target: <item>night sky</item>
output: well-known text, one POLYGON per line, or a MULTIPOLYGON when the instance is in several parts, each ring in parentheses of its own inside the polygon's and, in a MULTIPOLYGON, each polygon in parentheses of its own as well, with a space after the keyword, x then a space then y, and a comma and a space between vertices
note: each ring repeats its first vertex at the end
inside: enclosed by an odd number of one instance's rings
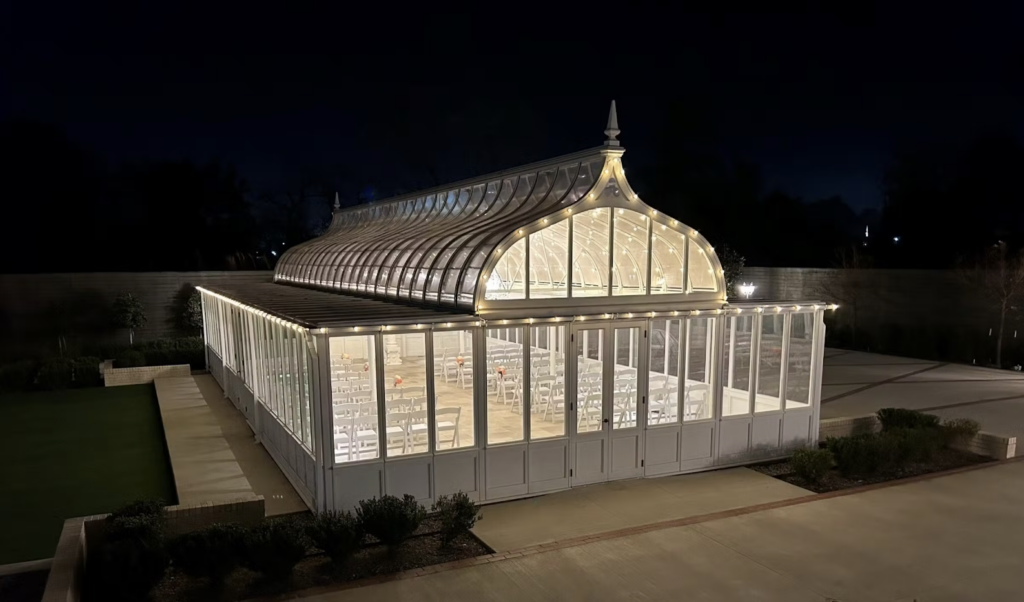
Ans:
POLYGON ((839 193, 856 209, 879 205, 881 171, 900 149, 970 137, 986 129, 1024 133, 1024 11, 1020 4, 960 3, 946 11, 938 2, 898 8, 857 3, 844 10, 822 3, 798 9, 777 3, 743 13, 604 7, 579 2, 566 11, 517 3, 495 3, 470 11, 427 2, 412 10, 388 2, 378 14, 348 2, 330 10, 296 8, 289 3, 207 6, 214 3, 7 3, 0 24, 5 49, 0 76, 0 118, 28 117, 60 125, 76 141, 111 162, 216 158, 235 164, 254 187, 277 187, 307 171, 323 174, 346 194, 373 185, 381 197, 394 191, 462 178, 600 144, 609 100, 617 99, 627 168, 651 165, 670 113, 683 111, 688 127, 678 144, 761 166, 765 190, 778 187, 809 200, 839 193))

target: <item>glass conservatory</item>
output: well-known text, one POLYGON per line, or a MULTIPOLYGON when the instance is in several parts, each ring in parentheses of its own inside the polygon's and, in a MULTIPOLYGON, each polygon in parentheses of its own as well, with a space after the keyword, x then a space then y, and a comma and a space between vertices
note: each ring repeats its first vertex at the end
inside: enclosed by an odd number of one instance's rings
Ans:
POLYGON ((325 235, 289 250, 280 260, 272 283, 202 288, 208 367, 310 507, 347 509, 370 496, 411 493, 425 502, 461 490, 482 502, 534 495, 607 480, 676 474, 779 457, 817 439, 825 304, 813 301, 729 303, 722 268, 712 246, 696 231, 646 205, 626 182, 613 105, 604 146, 374 204, 336 211, 325 235))

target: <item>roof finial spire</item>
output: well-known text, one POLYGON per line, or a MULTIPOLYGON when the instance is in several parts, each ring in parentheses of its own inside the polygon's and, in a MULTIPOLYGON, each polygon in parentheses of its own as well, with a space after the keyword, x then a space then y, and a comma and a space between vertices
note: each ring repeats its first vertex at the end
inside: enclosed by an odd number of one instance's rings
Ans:
POLYGON ((334 203, 334 210, 336 211, 340 209, 340 204, 339 195, 337 191, 336 193, 334 203))
POLYGON ((620 132, 618 126, 615 100, 612 100, 611 103, 608 120, 607 127, 604 132, 608 137, 604 143, 605 146, 619 146, 620 142, 616 138, 620 132))

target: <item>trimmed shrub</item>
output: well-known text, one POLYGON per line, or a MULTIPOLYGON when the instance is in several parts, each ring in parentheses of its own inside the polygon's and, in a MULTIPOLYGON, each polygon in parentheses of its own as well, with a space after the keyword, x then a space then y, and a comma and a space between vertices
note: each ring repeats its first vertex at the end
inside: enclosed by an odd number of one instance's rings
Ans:
POLYGON ((448 546, 458 537, 469 532, 479 518, 479 509, 466 493, 460 492, 450 495, 442 495, 436 501, 433 507, 440 521, 440 532, 442 545, 448 546))
POLYGON ((876 414, 882 426, 882 431, 902 428, 907 429, 930 428, 938 428, 940 420, 937 416, 902 408, 884 408, 879 410, 876 414))
POLYGON ((410 536, 419 526, 426 516, 426 509, 412 495, 406 494, 402 499, 389 495, 360 501, 357 511, 357 518, 363 530, 376 538, 382 543, 391 547, 396 546, 410 536))
POLYGON ((30 360, 25 360, 0 366, 0 392, 16 392, 28 390, 32 387, 37 373, 37 366, 35 362, 30 360))
POLYGON ((153 516, 164 517, 164 511, 165 503, 159 499, 139 499, 128 503, 120 507, 111 513, 107 520, 115 520, 122 517, 147 516, 153 516))
POLYGON ((316 514, 307 525, 306 532, 314 546, 323 551, 334 563, 341 564, 360 548, 363 537, 362 530, 358 522, 351 513, 342 511, 327 511, 316 514))
POLYGON ((72 386, 78 388, 101 386, 102 382, 102 378, 99 368, 101 361, 98 357, 85 356, 76 358, 72 362, 72 386))
POLYGON ((929 461, 942 446, 942 434, 939 429, 929 428, 919 428, 915 429, 899 428, 884 432, 882 436, 892 440, 896 450, 898 463, 929 461))
POLYGON ((819 483, 832 467, 834 462, 833 453, 827 449, 797 449, 792 455, 790 462, 796 474, 807 482, 814 484, 819 483))
MULTIPOLYGON (((165 517, 162 503, 158 501, 141 500, 124 505, 108 517, 105 541, 98 551, 95 567, 95 587, 99 588, 102 599, 119 600, 144 600, 151 590, 162 578, 169 562, 163 543, 163 530, 165 517)), ((90 570, 94 565, 90 559, 90 570)))
POLYGON ((949 446, 965 442, 976 436, 980 429, 980 424, 975 420, 964 418, 955 418, 944 420, 941 427, 943 444, 949 446))
POLYGON ((96 559, 90 557, 90 589, 97 590, 91 598, 96 599, 133 602, 146 599, 151 591, 162 579, 168 565, 168 558, 159 540, 125 538, 109 541, 99 548, 96 559))
MULTIPOLYGON (((832 453, 837 468, 844 477, 852 477, 869 475, 877 473, 885 463, 883 456, 885 452, 879 436, 872 434, 835 438, 831 437, 826 440, 827 449, 832 453)), ((890 439, 885 443, 891 443, 890 439)))
POLYGON ((181 535, 169 543, 169 552, 173 565, 187 574, 197 577, 206 577, 215 583, 221 582, 239 563, 240 550, 243 544, 244 529, 234 524, 215 524, 206 528, 181 535))
POLYGON ((38 385, 41 390, 56 390, 70 388, 72 381, 72 361, 67 359, 54 358, 46 360, 41 364, 38 375, 38 385))
POLYGON ((142 366, 146 364, 146 359, 143 353, 139 351, 131 349, 127 349, 121 351, 114 360, 114 366, 117 368, 125 368, 142 366))
POLYGON ((290 576, 296 564, 306 556, 306 545, 300 525, 295 520, 279 519, 269 519, 246 529, 241 550, 241 561, 244 566, 272 580, 284 580, 290 576))

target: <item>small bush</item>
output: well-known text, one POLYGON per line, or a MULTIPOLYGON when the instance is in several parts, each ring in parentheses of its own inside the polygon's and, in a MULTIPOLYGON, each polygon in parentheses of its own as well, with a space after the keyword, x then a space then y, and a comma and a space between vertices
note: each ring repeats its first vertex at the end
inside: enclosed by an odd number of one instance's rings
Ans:
POLYGON ((114 367, 119 368, 123 368, 144 366, 146 363, 145 355, 139 351, 131 349, 127 349, 120 352, 114 360, 114 367))
POLYGON ((102 385, 102 377, 99 370, 101 361, 98 357, 85 356, 76 358, 72 362, 72 386, 76 388, 93 387, 102 385))
POLYGON ((890 430, 882 433, 882 437, 892 441, 896 462, 901 465, 906 462, 918 462, 929 461, 942 446, 941 430, 930 428, 920 428, 914 429, 900 428, 890 430))
POLYGON ((115 520, 122 517, 147 516, 153 516, 164 517, 164 511, 165 503, 159 499, 138 499, 130 502, 120 507, 110 514, 107 520, 115 520))
POLYGON ((815 484, 820 482, 832 467, 834 460, 832 452, 827 449, 798 449, 793 454, 790 460, 792 466, 797 475, 809 483, 815 484))
POLYGON ((37 373, 37 367, 36 363, 30 360, 25 360, 0 366, 0 393, 25 391, 32 387, 37 373))
POLYGON ((980 429, 980 424, 975 420, 964 418, 954 418, 945 420, 941 426, 942 434, 943 444, 947 446, 963 443, 976 436, 980 429))
POLYGON ((65 359, 53 358, 45 361, 40 365, 38 376, 38 385, 41 390, 56 390, 69 388, 72 381, 72 361, 65 359))
POLYGON ((433 509, 437 514, 441 524, 440 530, 442 545, 449 545, 459 536, 469 532, 478 520, 479 509, 475 503, 470 499, 468 495, 460 491, 456 494, 440 496, 434 504, 433 509))
POLYGON ((374 537, 387 546, 396 546, 410 536, 419 526, 426 516, 426 510, 412 495, 406 494, 402 499, 388 495, 378 498, 373 498, 369 500, 360 500, 357 512, 357 518, 363 530, 374 537))
POLYGON ((150 591, 162 578, 169 561, 163 545, 163 531, 165 515, 162 502, 155 500, 141 500, 127 504, 108 516, 105 542, 100 547, 96 561, 96 587, 100 588, 101 599, 120 600, 144 600, 150 591))
POLYGON ((316 514, 307 526, 306 532, 314 546, 324 552, 334 562, 339 564, 345 561, 360 548, 363 537, 362 530, 357 520, 349 512, 327 511, 316 514))
POLYGON ((243 538, 241 561, 244 566, 273 580, 283 580, 289 577, 296 564, 306 556, 306 545, 301 528, 294 520, 277 519, 267 520, 247 529, 243 538))
POLYGON ((159 540, 126 538, 109 541, 99 548, 96 559, 90 558, 90 589, 98 590, 91 597, 95 599, 136 602, 147 598, 150 591, 161 581, 168 565, 169 560, 159 540))
POLYGON ((236 524, 214 524, 202 530, 186 533, 172 540, 169 545, 169 552, 173 565, 187 574, 197 577, 206 577, 216 583, 221 582, 239 563, 239 555, 243 542, 244 530, 236 524))
MULTIPOLYGON (((826 440, 827 448, 833 455, 836 466, 844 477, 852 477, 869 475, 877 473, 886 462, 884 457, 886 445, 881 444, 879 436, 872 434, 866 434, 847 437, 834 438, 830 437, 826 440)), ((885 443, 892 443, 888 439, 885 443)))
POLYGON ((912 410, 901 408, 884 408, 879 410, 876 414, 882 426, 883 431, 902 428, 906 429, 935 428, 939 427, 939 417, 912 410))

